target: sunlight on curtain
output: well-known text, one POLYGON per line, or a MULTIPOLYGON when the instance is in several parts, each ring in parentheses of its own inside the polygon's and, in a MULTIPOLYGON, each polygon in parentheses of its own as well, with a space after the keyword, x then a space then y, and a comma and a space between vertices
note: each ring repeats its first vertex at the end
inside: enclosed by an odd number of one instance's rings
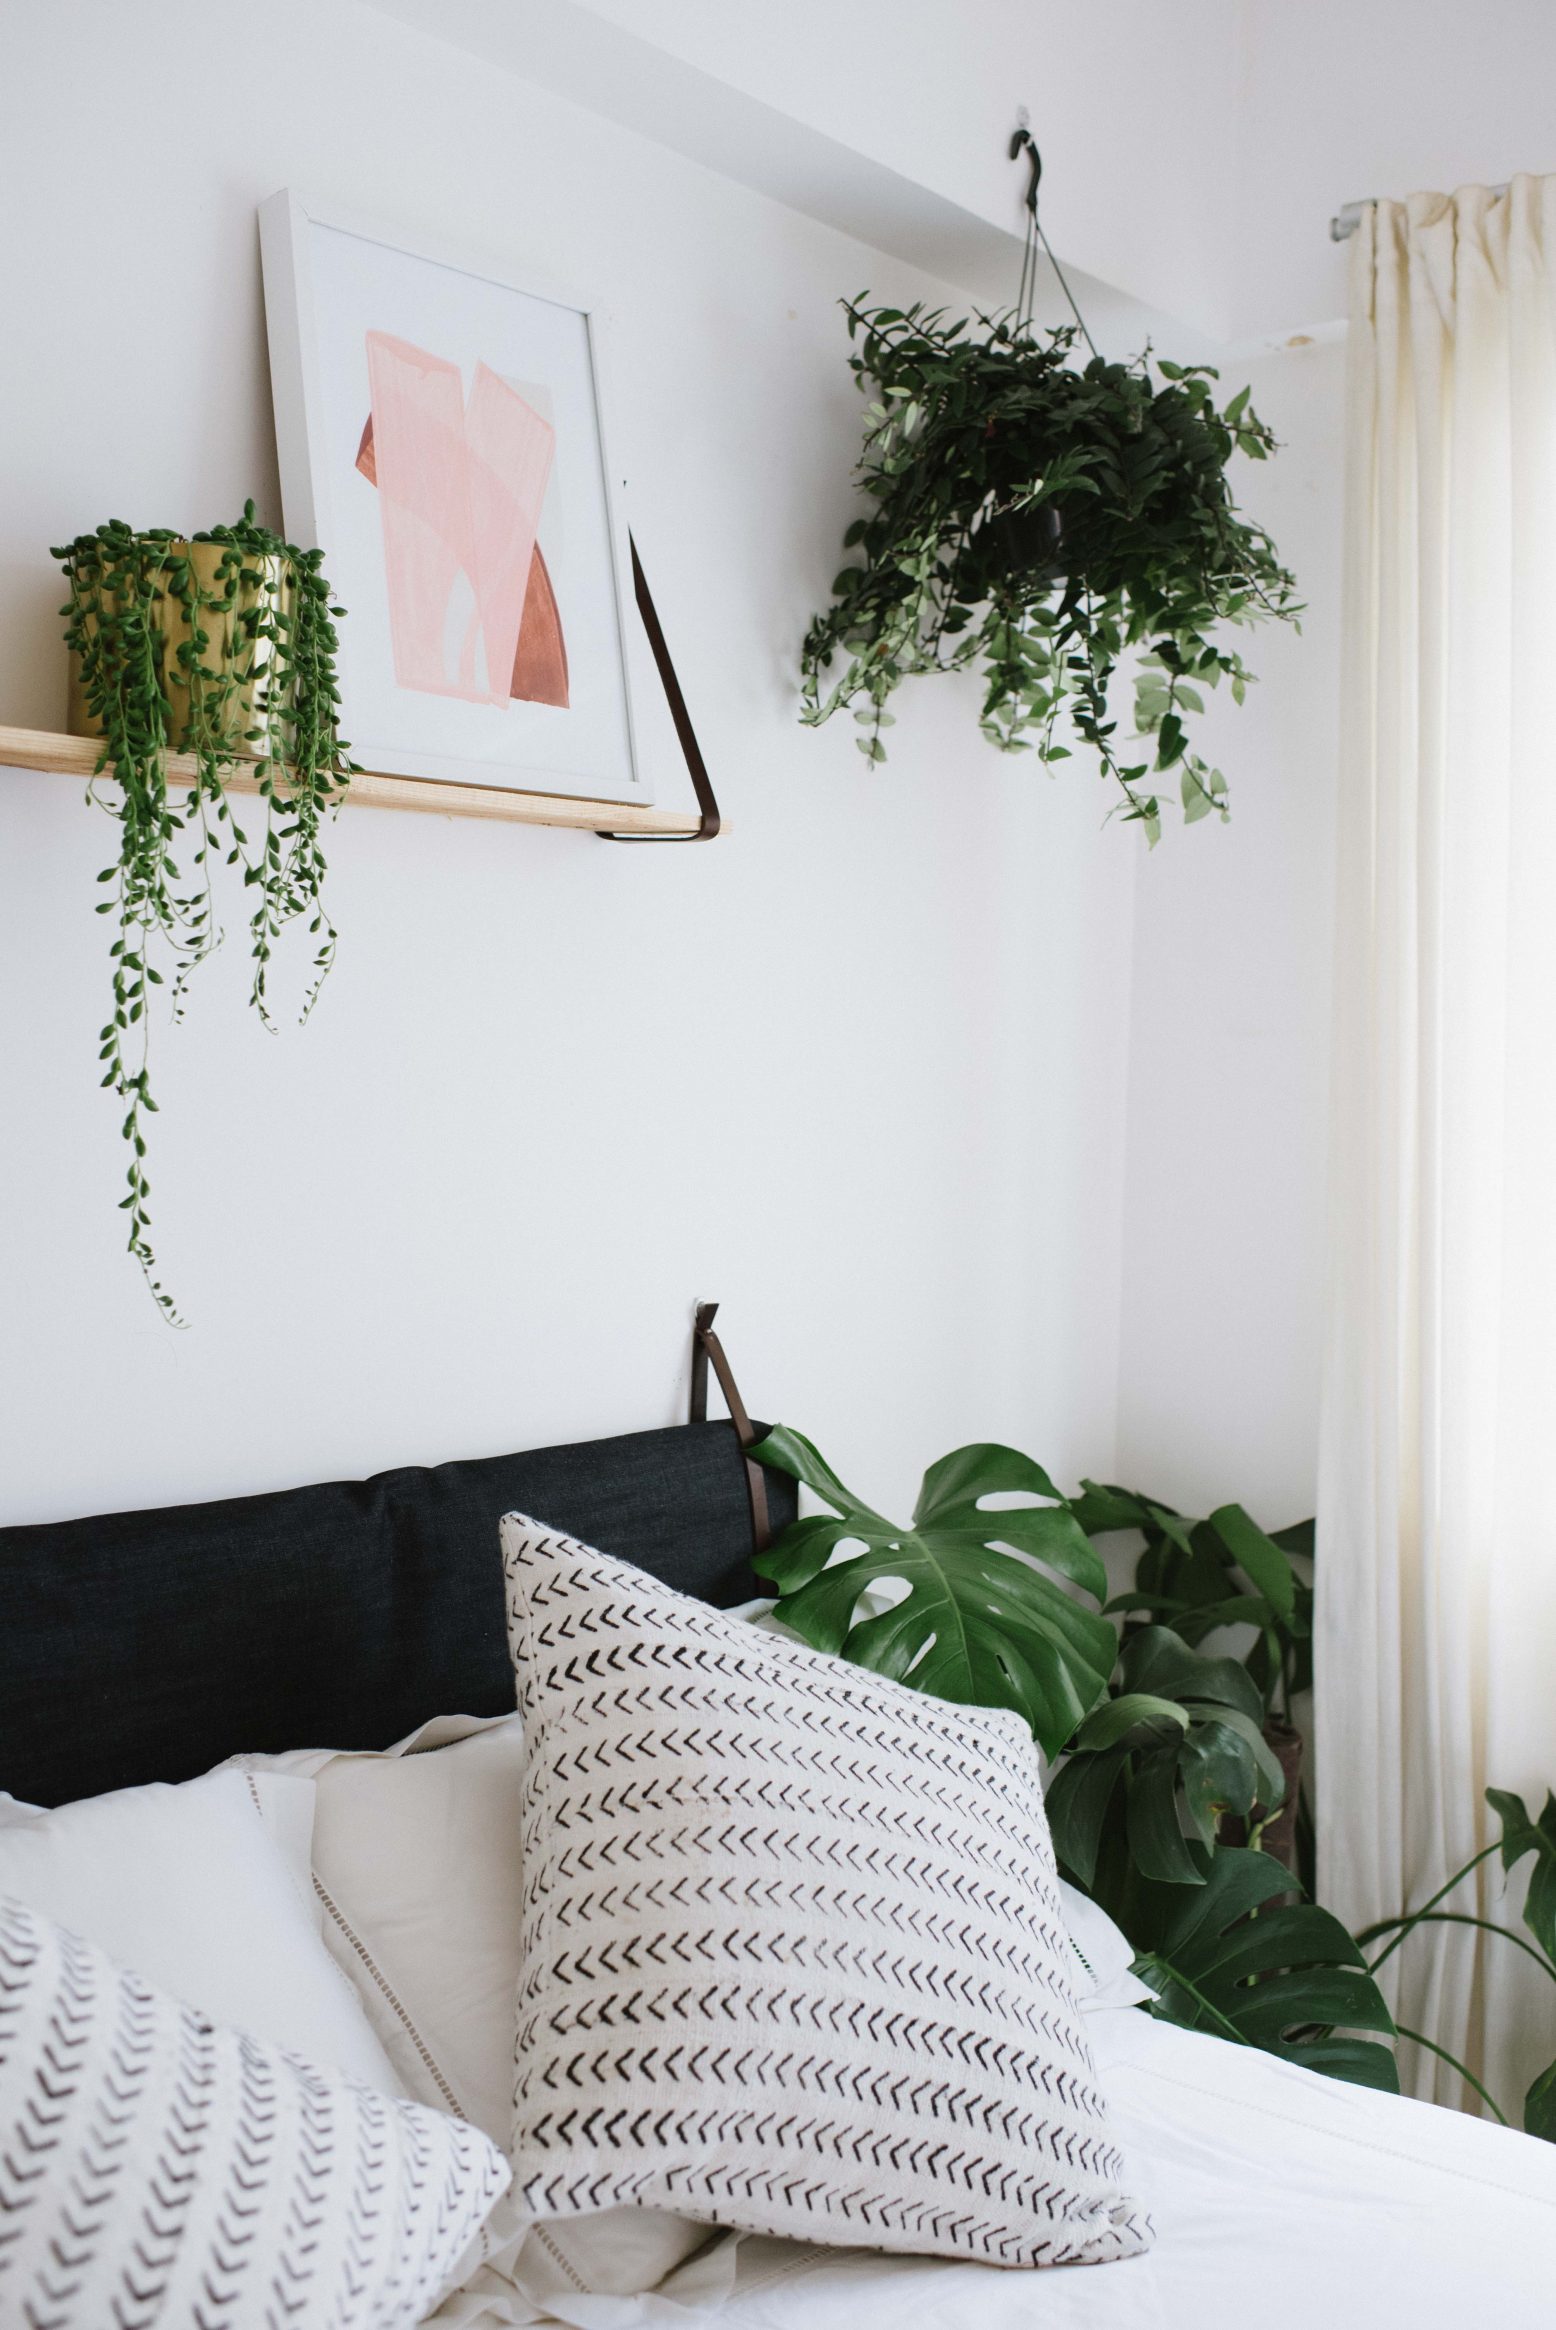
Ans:
MULTIPOLYGON (((1490 1782, 1542 1800, 1556 1780, 1556 517, 1556 178, 1521 178, 1498 200, 1482 189, 1378 204, 1353 248, 1333 1187, 1334 1253, 1319 1506, 1316 1724, 1321 1897, 1352 1927, 1419 1902, 1494 1833, 1481 1793, 1490 1782)), ((1516 2126, 1529 2078, 1556 2054, 1556 1994, 1508 1943, 1440 1925, 1416 1933, 1396 1958, 1395 2012, 1476 2068, 1516 2126)), ((1445 1905, 1516 1923, 1497 1863, 1445 1905)), ((1461 2082, 1418 2050, 1404 2050, 1405 2078, 1417 2093, 1460 2102, 1461 2082)))

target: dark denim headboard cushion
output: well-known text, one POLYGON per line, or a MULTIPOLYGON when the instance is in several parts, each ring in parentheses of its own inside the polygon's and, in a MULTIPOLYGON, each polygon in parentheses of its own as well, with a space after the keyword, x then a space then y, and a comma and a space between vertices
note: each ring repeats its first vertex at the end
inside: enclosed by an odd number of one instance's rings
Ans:
MULTIPOLYGON (((213 1503, 0 1530, 0 1789, 43 1806, 153 1780, 182 1781, 237 1752, 307 1746, 382 1748, 437 1713, 498 1714, 513 1708, 497 1538, 499 1517, 515 1508, 644 1568, 680 1589, 726 1605, 759 1591, 749 1566, 751 1522, 744 1466, 731 1425, 706 1423, 213 1503)), ((768 1499, 775 1530, 795 1515, 794 1483, 769 1472, 768 1499)))

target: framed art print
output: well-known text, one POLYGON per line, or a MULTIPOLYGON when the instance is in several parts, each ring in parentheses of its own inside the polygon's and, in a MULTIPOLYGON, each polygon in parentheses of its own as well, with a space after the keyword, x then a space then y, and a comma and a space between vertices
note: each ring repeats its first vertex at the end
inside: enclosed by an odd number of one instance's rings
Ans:
POLYGON ((626 671, 627 543, 604 446, 597 323, 587 306, 282 191, 260 207, 261 244, 284 514, 289 539, 321 550, 332 587, 344 609, 339 652, 343 726, 358 764, 392 775, 622 802, 651 799, 636 766, 626 671))

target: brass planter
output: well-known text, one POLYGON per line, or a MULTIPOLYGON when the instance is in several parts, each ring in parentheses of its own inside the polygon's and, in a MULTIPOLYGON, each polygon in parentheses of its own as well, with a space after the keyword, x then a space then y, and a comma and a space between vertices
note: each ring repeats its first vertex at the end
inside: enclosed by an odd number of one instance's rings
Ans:
MULTIPOLYGON (((273 642, 245 637, 242 625, 265 601, 285 616, 292 612, 294 595, 284 560, 244 557, 245 568, 261 579, 240 586, 231 608, 201 604, 196 611, 207 641, 200 658, 206 670, 220 671, 239 660, 246 674, 224 708, 222 727, 223 749, 249 757, 271 757, 272 734, 287 706, 273 699, 273 642)), ((191 635, 190 612, 179 598, 160 590, 154 601, 160 644, 159 682, 167 709, 169 746, 175 750, 194 750, 202 740, 192 733, 190 692, 178 654, 191 635)), ((223 589, 218 570, 230 547, 219 542, 174 540, 167 545, 170 555, 188 557, 202 599, 223 589)), ((103 731, 87 707, 79 651, 70 650, 66 728, 73 735, 96 737, 103 731)), ((274 733, 274 757, 282 757, 284 736, 274 733)), ((112 603, 112 576, 101 587, 112 603)))

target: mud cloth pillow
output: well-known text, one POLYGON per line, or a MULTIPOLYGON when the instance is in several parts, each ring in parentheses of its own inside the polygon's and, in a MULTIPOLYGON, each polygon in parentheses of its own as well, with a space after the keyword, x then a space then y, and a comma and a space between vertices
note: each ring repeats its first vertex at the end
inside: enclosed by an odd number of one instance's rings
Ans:
POLYGON ((516 2024, 515 2186, 522 2206, 552 2219, 633 2203, 763 2233, 1024 2266, 1124 2259, 1148 2245, 1149 2225, 1127 2195, 1074 1993, 1034 1745, 1017 1715, 950 1706, 717 1612, 520 1515, 501 1524, 511 1643, 525 1736, 522 1950, 516 2024))
POLYGON ((114 1965, 102 1951, 12 1897, 0 1900, 0 2322, 69 2330, 273 2330, 410 2330, 473 2259, 470 2248, 510 2175, 489 2139, 452 2119, 369 2089, 207 2018, 114 1965))

